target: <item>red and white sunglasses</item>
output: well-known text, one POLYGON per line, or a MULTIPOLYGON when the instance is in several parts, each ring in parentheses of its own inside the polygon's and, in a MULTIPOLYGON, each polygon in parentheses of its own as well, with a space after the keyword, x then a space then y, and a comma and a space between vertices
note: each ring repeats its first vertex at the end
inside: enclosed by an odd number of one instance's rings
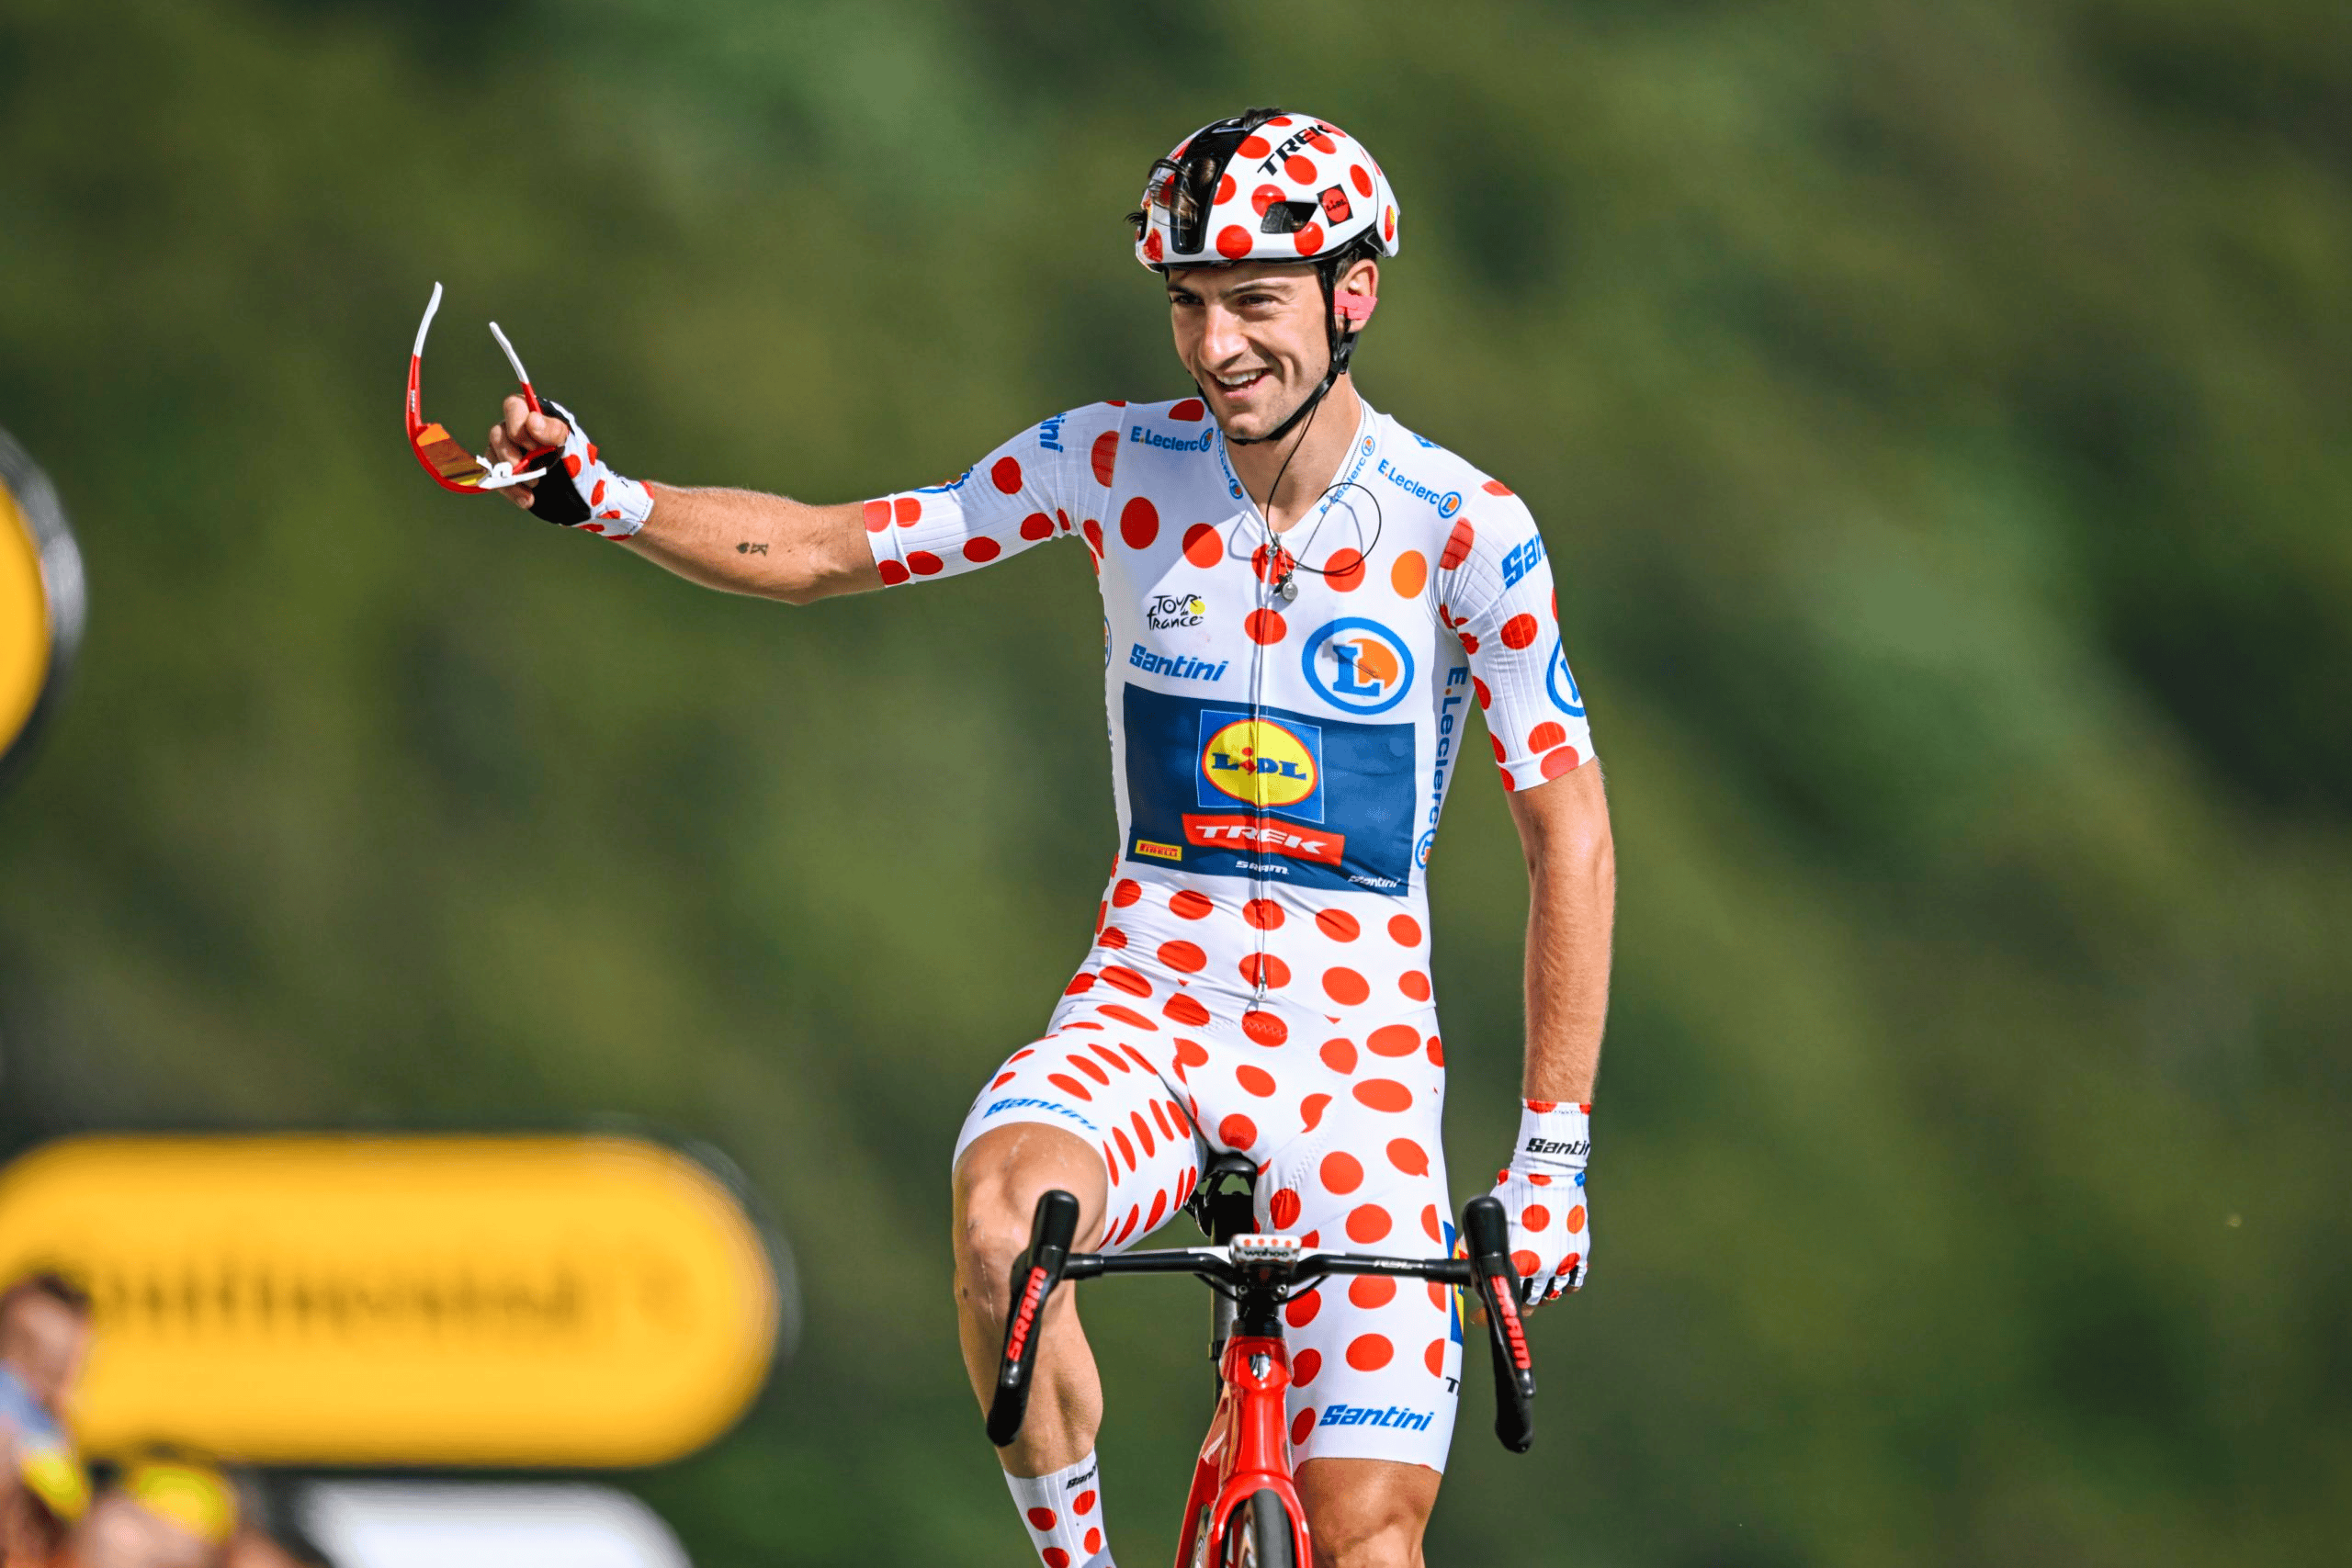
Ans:
MULTIPOLYGON (((472 493, 506 488, 538 478, 547 469, 528 467, 559 450, 550 446, 529 453, 517 464, 475 457, 438 423, 426 423, 420 411, 420 374, 425 339, 442 299, 443 287, 436 282, 415 337, 407 380, 405 412, 407 434, 413 451, 427 473, 442 487, 457 493, 472 493)), ((544 412, 515 351, 495 321, 488 324, 521 385, 522 394, 532 412, 544 412)))

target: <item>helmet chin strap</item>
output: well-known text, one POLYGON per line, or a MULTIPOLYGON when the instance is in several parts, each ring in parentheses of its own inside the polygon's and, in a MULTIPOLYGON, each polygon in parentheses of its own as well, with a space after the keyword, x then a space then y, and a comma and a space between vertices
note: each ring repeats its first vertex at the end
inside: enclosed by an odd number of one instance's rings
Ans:
POLYGON ((1343 300, 1335 295, 1336 268, 1318 266, 1317 273, 1324 301, 1329 355, 1329 367, 1314 390, 1272 431, 1258 437, 1241 437, 1227 434, 1224 437, 1231 445, 1257 445, 1280 441, 1313 412, 1348 367, 1358 333, 1369 319, 1377 299, 1350 295, 1343 300), (1344 317, 1349 325, 1343 330, 1336 318, 1344 317))

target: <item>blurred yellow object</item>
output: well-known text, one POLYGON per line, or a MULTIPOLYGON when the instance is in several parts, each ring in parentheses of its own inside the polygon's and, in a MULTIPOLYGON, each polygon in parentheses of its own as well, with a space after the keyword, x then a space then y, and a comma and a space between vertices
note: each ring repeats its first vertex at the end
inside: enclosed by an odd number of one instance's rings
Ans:
POLYGON ((90 1500, 87 1478, 75 1453, 71 1449, 43 1448, 23 1452, 17 1463, 22 1483, 58 1518, 70 1524, 86 1513, 90 1500))
POLYGON ((224 1477, 209 1466, 175 1461, 146 1461, 134 1466, 123 1477, 122 1491, 149 1512, 177 1526, 210 1544, 224 1544, 236 1531, 239 1512, 234 1492, 224 1477))
POLYGON ((253 1462, 639 1466, 684 1456, 724 1430, 760 1387, 775 1348, 782 1298, 760 1234, 727 1189, 700 1165, 658 1145, 617 1137, 83 1137, 48 1144, 0 1173, 0 1277, 36 1259, 82 1280, 94 1294, 97 1347, 77 1399, 74 1425, 85 1446, 103 1453, 165 1440, 253 1462))
POLYGON ((50 676, 53 633, 38 546, 29 523, 4 479, 0 479, 0 755, 5 753, 29 719, 50 676))

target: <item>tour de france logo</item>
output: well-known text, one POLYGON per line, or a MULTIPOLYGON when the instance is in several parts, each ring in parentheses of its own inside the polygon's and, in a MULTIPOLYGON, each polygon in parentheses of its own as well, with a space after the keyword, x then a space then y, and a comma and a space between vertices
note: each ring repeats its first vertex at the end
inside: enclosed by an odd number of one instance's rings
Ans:
POLYGON ((1321 732, 1316 727, 1223 713, 1203 715, 1204 739, 1201 755, 1201 805, 1217 807, 1237 803, 1259 810, 1274 810, 1320 822, 1321 732))
POLYGON ((1307 639, 1303 656, 1305 676, 1316 694, 1335 706, 1358 715, 1374 715, 1394 707, 1405 698, 1415 674, 1411 652, 1398 634, 1375 620, 1349 616, 1327 624, 1307 639))

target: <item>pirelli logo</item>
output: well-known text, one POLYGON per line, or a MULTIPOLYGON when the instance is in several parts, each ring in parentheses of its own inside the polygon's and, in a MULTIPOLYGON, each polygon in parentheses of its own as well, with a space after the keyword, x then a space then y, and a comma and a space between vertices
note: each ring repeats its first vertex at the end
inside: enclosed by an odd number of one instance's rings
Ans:
POLYGON ((1141 839, 1136 839, 1134 845, 1134 852, 1137 855, 1180 863, 1183 860, 1183 849, 1180 846, 1141 839))

